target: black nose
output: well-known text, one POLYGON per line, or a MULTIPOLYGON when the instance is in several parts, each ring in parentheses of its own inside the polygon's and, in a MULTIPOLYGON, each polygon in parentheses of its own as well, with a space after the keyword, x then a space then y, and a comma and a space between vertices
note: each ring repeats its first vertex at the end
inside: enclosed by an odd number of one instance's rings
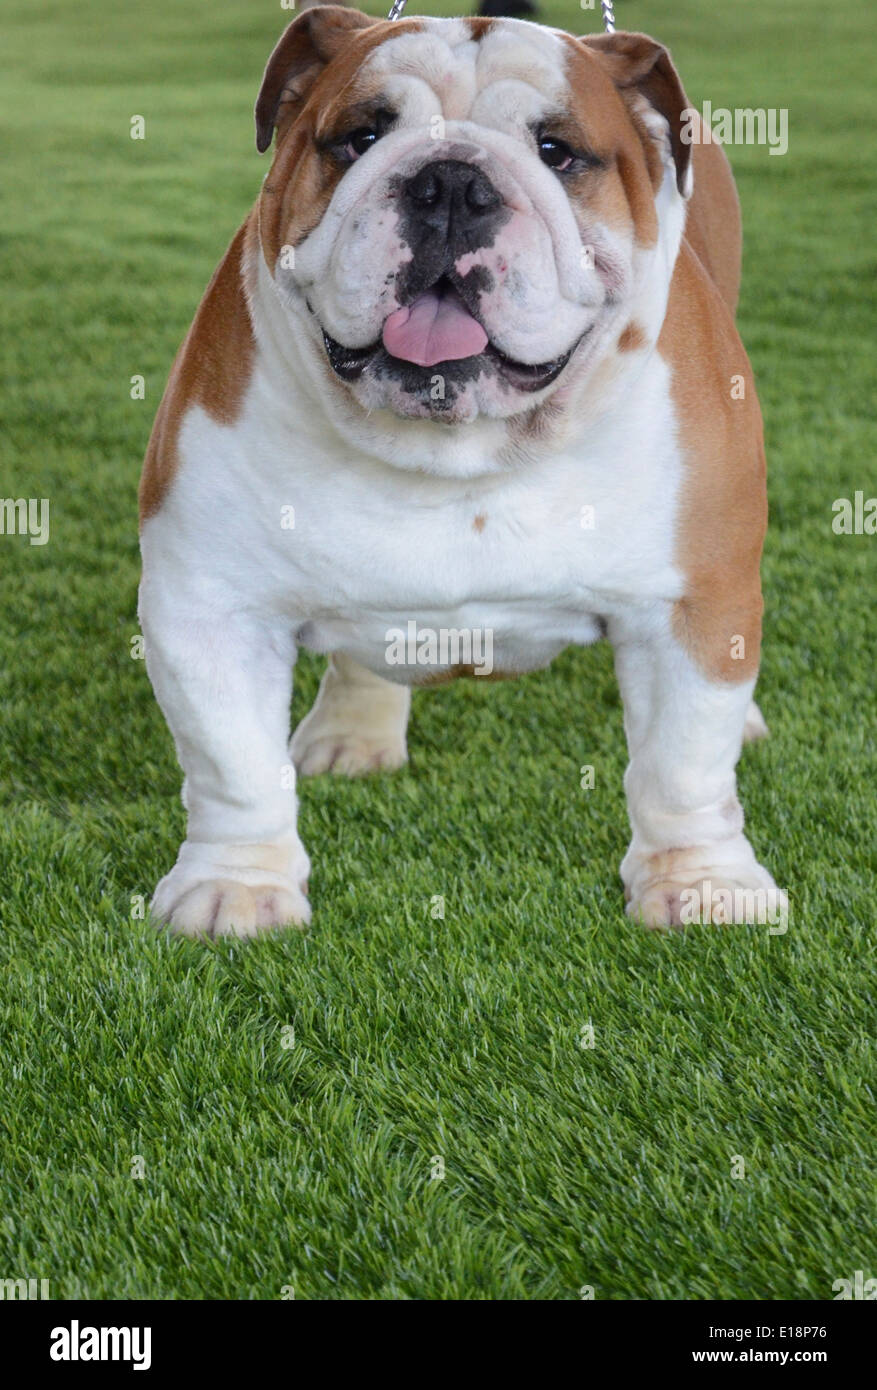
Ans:
POLYGON ((458 160, 436 160, 424 166, 403 184, 402 197, 411 215, 424 232, 440 233, 444 237, 464 237, 483 223, 486 217, 502 206, 502 198, 487 176, 473 165, 458 160))

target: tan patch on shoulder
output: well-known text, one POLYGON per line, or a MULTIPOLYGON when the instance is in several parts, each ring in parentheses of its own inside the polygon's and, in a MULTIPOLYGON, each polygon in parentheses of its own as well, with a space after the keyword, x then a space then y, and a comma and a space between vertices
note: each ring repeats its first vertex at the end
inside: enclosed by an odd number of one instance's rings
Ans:
POLYGON ((252 213, 236 234, 210 282, 190 328, 178 352, 153 427, 145 457, 139 492, 140 518, 141 524, 159 509, 175 476, 178 464, 177 441, 182 416, 192 405, 200 405, 218 422, 231 425, 237 417, 250 378, 255 350, 255 341, 242 277, 245 248, 249 253, 255 238, 255 223, 252 213))
POLYGON ((674 607, 673 624, 676 635, 698 666, 712 679, 736 682, 754 677, 759 664, 762 606, 759 566, 767 520, 766 477, 762 424, 751 367, 725 302, 689 245, 683 241, 674 273, 666 317, 657 346, 672 370, 672 397, 676 408, 685 467, 676 538, 678 562, 686 578, 686 592, 674 607), (732 377, 745 380, 745 399, 732 398, 732 377))
POLYGON ((486 515, 483 513, 478 513, 473 520, 473 530, 479 533, 483 532, 486 522, 486 515))

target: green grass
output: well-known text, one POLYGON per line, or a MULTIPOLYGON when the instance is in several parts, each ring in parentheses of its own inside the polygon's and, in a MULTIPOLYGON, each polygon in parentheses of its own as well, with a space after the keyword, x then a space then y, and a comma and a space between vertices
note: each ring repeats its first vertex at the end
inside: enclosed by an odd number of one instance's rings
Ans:
MULTIPOLYGON (((302 833, 313 858, 314 927, 246 945, 175 942, 130 914, 173 860, 184 827, 173 748, 141 663, 130 658, 138 571, 135 492, 140 461, 170 362, 214 265, 256 194, 267 164, 254 154, 251 109, 265 57, 286 16, 273 2, 3 0, 2 439, 0 494, 51 499, 51 543, 0 538, 0 948, 3 957, 0 1276, 49 1277, 54 1297, 277 1298, 285 1284, 300 1298, 576 1298, 587 1283, 599 1298, 829 1298, 835 1278, 877 1273, 874 1246, 873 937, 877 812, 874 716, 876 538, 832 534, 831 501, 877 487, 874 418, 875 149, 872 137, 875 10, 814 0, 618 0, 619 16, 670 43, 694 103, 790 108, 790 154, 733 149, 748 233, 740 323, 759 380, 767 430, 772 520, 764 567, 767 619, 760 697, 773 737, 745 754, 739 777, 754 845, 793 897, 790 930, 696 928, 665 939, 625 920, 617 869, 626 843, 623 724, 607 648, 567 653, 550 671, 489 689, 472 682, 415 698, 408 769, 360 784, 325 778, 302 784, 302 833), (146 402, 128 398, 132 373, 147 377, 146 402), (147 117, 146 141, 128 139, 131 115, 147 117), (597 788, 579 789, 581 764, 596 765, 597 788), (429 915, 436 894, 447 900, 444 922, 429 915), (732 1156, 743 1155, 747 1177, 731 1179, 732 1156), (431 1180, 433 1155, 444 1159, 446 1178, 431 1180), (590 1020, 596 1046, 579 1045, 590 1020)), ((599 21, 568 1, 544 6, 550 21, 593 30, 599 21)), ((300 662, 294 718, 313 700, 320 663, 300 662)))

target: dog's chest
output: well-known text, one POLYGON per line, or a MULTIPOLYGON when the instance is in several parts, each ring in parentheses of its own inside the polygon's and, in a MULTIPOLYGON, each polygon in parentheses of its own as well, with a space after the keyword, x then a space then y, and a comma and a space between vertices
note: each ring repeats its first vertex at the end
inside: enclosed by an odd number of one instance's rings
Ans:
POLYGON ((585 474, 573 458, 558 458, 546 476, 453 490, 408 488, 404 476, 382 497, 374 491, 333 505, 319 491, 301 498, 292 545, 298 550, 285 601, 302 646, 319 651, 341 650, 380 674, 406 680, 431 679, 438 670, 474 668, 484 674, 511 674, 544 666, 568 644, 587 644, 601 634, 602 622, 621 606, 675 591, 678 579, 672 559, 672 528, 667 500, 632 493, 617 480, 585 474))
MULTIPOLYGON (((315 440, 267 428, 265 419, 242 420, 229 433, 201 414, 187 424, 188 465, 176 499, 193 511, 207 505, 203 484, 228 545, 237 556, 236 589, 250 606, 283 616, 301 646, 321 652, 342 651, 382 675, 405 680, 428 679, 449 668, 481 668, 484 674, 524 671, 548 663, 565 645, 590 642, 601 632, 602 621, 628 605, 678 597, 681 579, 674 559, 679 467, 667 394, 660 389, 592 436, 539 463, 478 479, 440 478, 377 465, 356 467, 315 440), (221 452, 225 458, 220 497, 215 468, 208 479, 203 463, 221 452)), ((213 552, 196 562, 209 571, 217 561, 213 552)))

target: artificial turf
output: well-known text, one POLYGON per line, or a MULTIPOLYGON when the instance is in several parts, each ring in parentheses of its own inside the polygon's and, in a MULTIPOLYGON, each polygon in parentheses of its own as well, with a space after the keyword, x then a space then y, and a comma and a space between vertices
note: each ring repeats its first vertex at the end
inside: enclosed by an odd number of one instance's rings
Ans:
MULTIPOLYGON (((875 155, 873 129, 874 8, 806 0, 617 0, 618 21, 669 43, 695 105, 789 108, 789 154, 733 147, 747 234, 740 325, 756 371, 766 421, 771 519, 763 572, 767 608, 760 699, 773 736, 744 753, 739 780, 753 844, 792 898, 790 929, 697 927, 663 937, 626 919, 617 869, 627 841, 622 717, 607 646, 568 652, 548 671, 500 685, 468 682, 415 697, 407 769, 360 782, 324 777, 301 783, 301 832, 313 859, 311 930, 207 947, 157 933, 138 911, 175 856, 184 826, 175 753, 140 660, 132 658, 138 564, 135 494, 139 465, 170 363, 211 271, 255 196, 267 166, 254 152, 251 111, 264 60, 288 14, 273 2, 4 0, 2 18, 2 495, 50 499, 50 543, 0 535, 0 922, 2 1042, 0 1277, 48 1277, 55 1298, 356 1298, 506 1298, 723 1299, 830 1298, 836 1278, 877 1274, 874 1245, 875 564, 877 537, 832 532, 834 499, 875 494, 875 155), (146 139, 130 139, 131 116, 146 117, 146 139), (133 375, 145 376, 145 401, 130 398, 133 375), (596 787, 581 789, 582 765, 595 766, 596 787)), ((545 3, 545 20, 583 31, 598 28, 597 12, 545 3)), ((301 658, 292 717, 313 701, 321 663, 301 658)))

